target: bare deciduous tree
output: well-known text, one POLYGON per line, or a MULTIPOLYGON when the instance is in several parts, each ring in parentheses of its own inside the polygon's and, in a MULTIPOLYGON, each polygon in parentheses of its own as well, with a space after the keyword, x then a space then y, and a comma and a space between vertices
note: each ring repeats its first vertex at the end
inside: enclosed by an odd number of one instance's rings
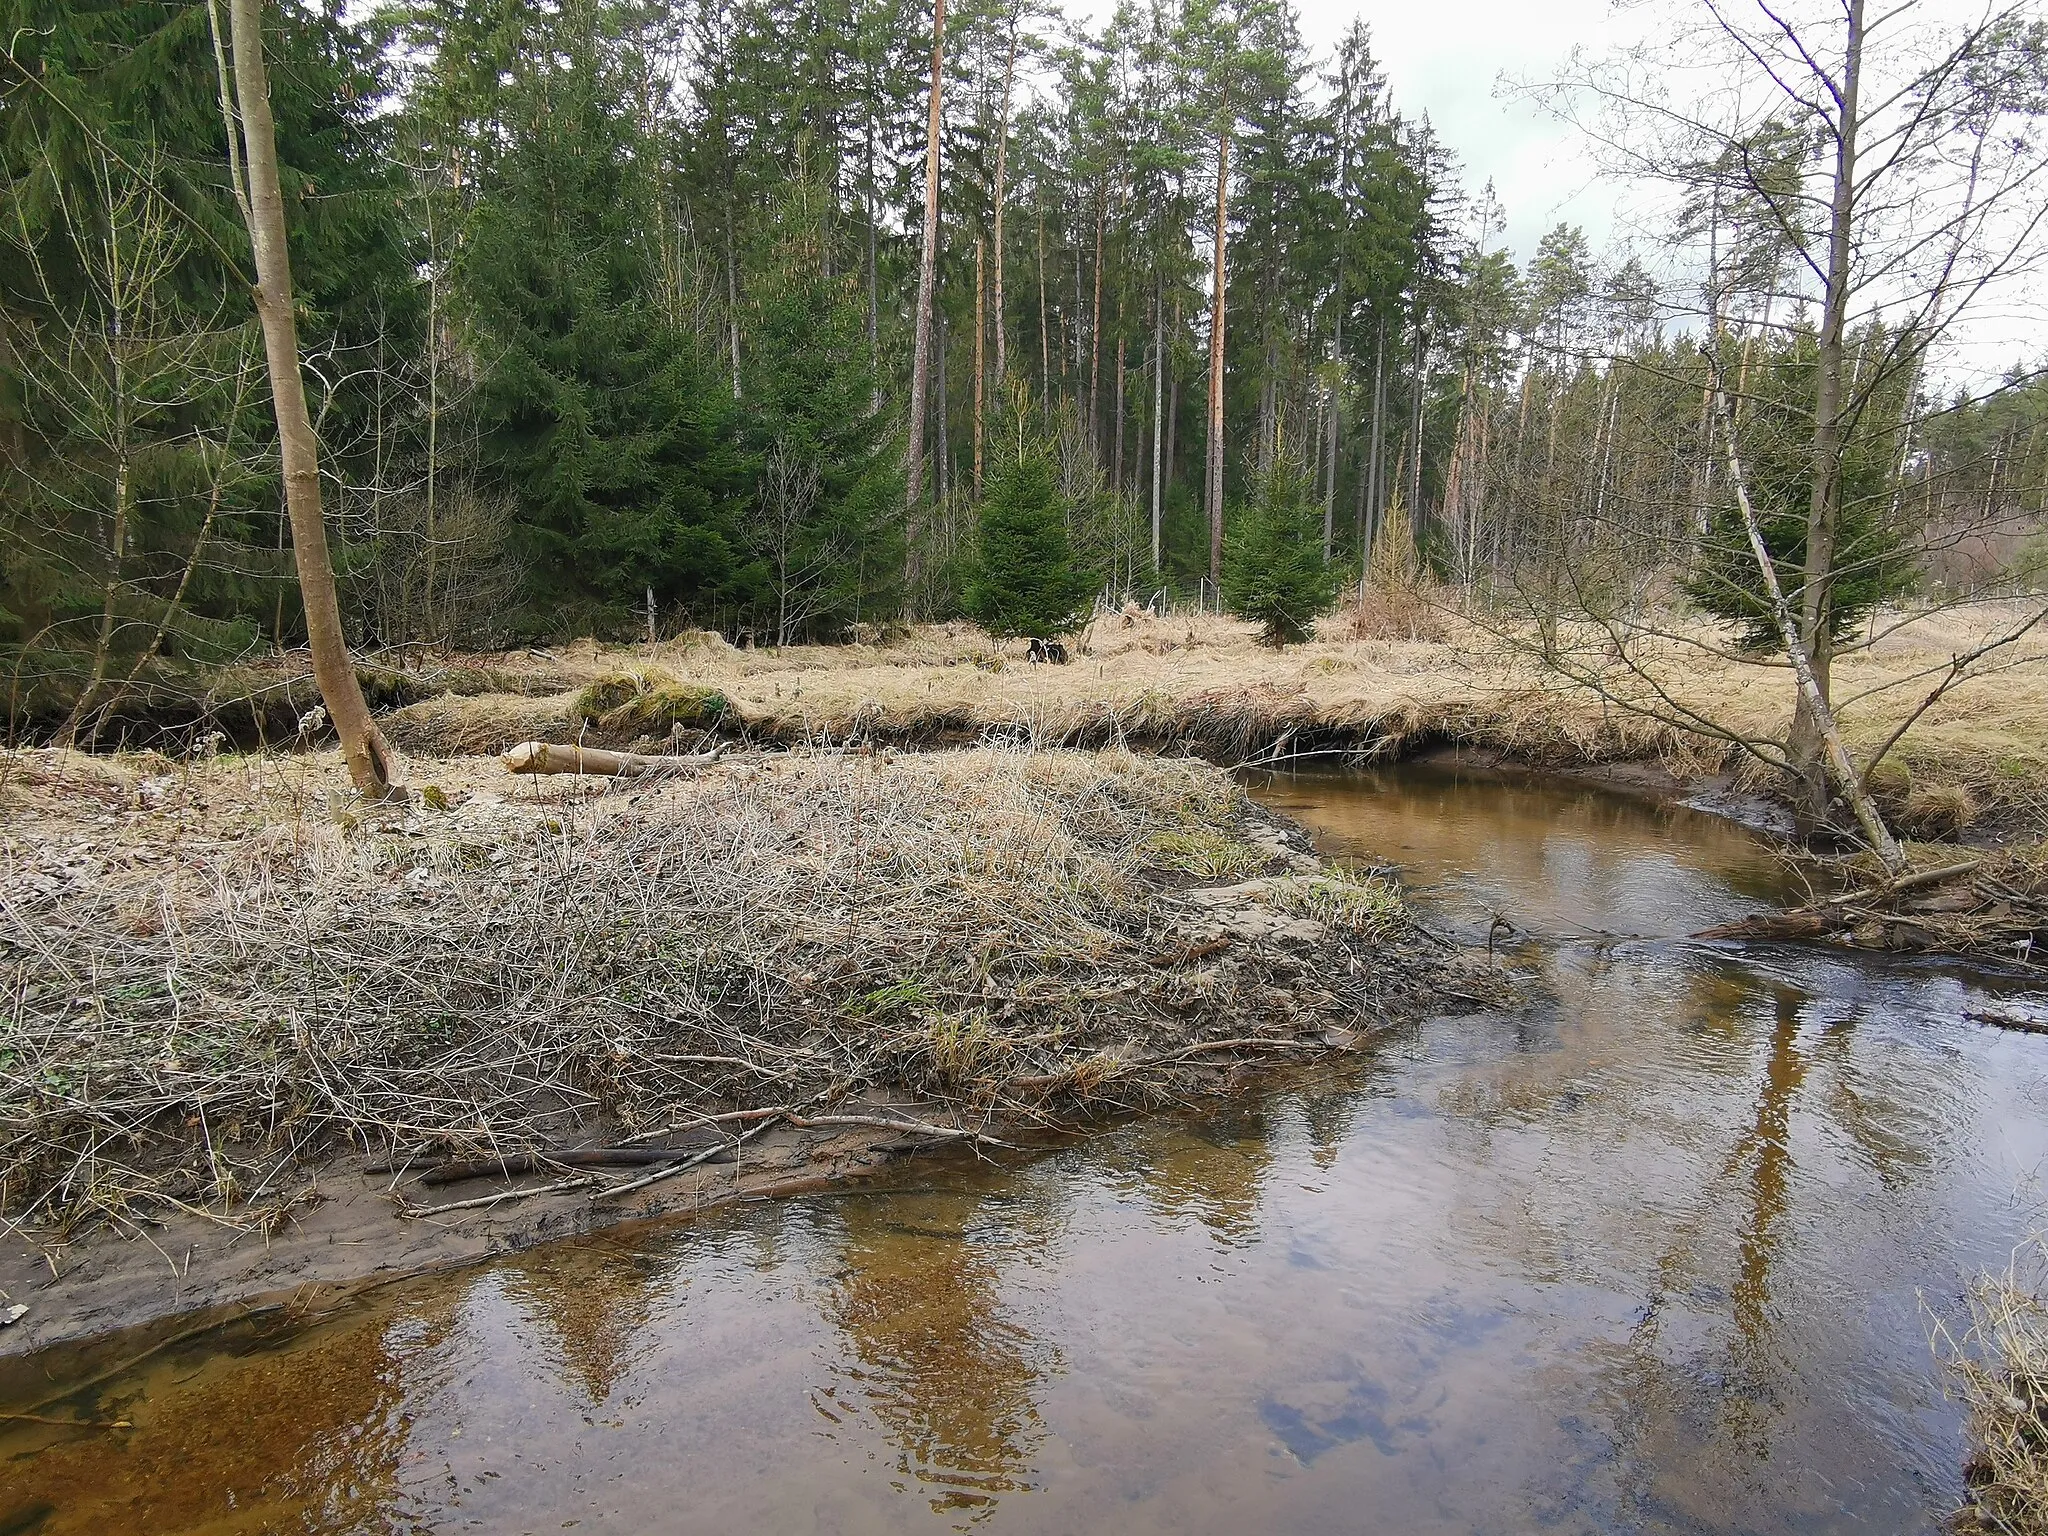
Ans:
POLYGON ((382 798, 404 792, 394 781, 392 758, 361 691, 345 637, 322 511, 318 444, 308 412, 294 310, 284 212, 261 31, 261 0, 230 0, 234 81, 233 114, 238 120, 248 182, 241 206, 258 268, 254 296, 262 327, 279 435, 286 500, 316 682, 339 737, 353 783, 366 795, 382 798))
MULTIPOLYGON (((2038 131, 2048 108, 2048 28, 2029 5, 1996 5, 1962 23, 1917 0, 1869 13, 1864 0, 1797 0, 1780 6, 1715 0, 1675 11, 1659 42, 1581 68, 1548 90, 1558 109, 1590 134, 1615 174, 1669 194, 1690 214, 1672 217, 1674 264, 1704 260, 1700 325, 1717 358, 1739 286, 1754 283, 1757 319, 1739 348, 1746 366, 1725 403, 1729 464, 1740 462, 1739 438, 1750 430, 1747 363, 1752 347, 1809 335, 1813 354, 1805 418, 1804 537, 1784 600, 1795 622, 1785 638, 1796 676, 1792 716, 1781 743, 1760 743, 1697 716, 1654 687, 1651 713, 1734 741, 1788 767, 1800 782, 1803 812, 1819 822, 1870 770, 1832 763, 1830 673, 1838 648, 1837 589, 1867 556, 1844 546, 1845 458, 1853 436, 1904 397, 1903 439, 1910 444, 1922 378, 1964 346, 1967 324, 1995 298, 2023 308, 2048 256, 2048 139, 2038 131)), ((1609 604, 1598 615, 1617 660, 1631 666, 1630 641, 1674 638, 1670 630, 1609 604)), ((1938 694, 2010 640, 1999 639, 1958 662, 1938 694)))

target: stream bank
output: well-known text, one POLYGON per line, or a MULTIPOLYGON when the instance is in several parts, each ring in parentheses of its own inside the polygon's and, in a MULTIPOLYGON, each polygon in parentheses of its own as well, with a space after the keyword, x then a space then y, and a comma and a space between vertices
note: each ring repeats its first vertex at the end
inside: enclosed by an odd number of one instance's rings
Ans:
POLYGON ((1210 764, 1137 755, 989 748, 934 755, 802 750, 733 757, 681 782, 512 780, 493 759, 413 762, 416 806, 386 811, 354 800, 333 754, 168 762, 42 752, 7 759, 0 964, 14 981, 0 1064, 0 1185, 11 1227, 0 1288, 30 1311, 0 1336, 10 1353, 167 1313, 296 1286, 453 1262, 631 1217, 702 1208, 777 1187, 850 1177, 912 1151, 1043 1136, 1080 1121, 1239 1088, 1253 1069, 1345 1051, 1420 1010, 1505 996, 1505 977, 1420 927, 1390 875, 1336 867, 1210 764))

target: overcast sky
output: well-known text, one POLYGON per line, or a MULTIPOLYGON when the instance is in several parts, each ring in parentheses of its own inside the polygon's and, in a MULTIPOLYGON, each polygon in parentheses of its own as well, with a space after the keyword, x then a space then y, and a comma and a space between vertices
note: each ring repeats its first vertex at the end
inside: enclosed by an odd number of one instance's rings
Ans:
POLYGON ((1465 189, 1475 197, 1490 178, 1507 213, 1509 247, 1525 261, 1544 232, 1561 220, 1583 225, 1596 251, 1605 245, 1613 222, 1614 189, 1594 182, 1592 166, 1574 133, 1534 106, 1499 91, 1501 75, 1542 79, 1556 70, 1575 45, 1599 54, 1623 40, 1634 16, 1611 17, 1609 0, 1437 0, 1428 4, 1363 0, 1300 0, 1308 40, 1317 53, 1327 55, 1355 14, 1367 20, 1396 107, 1411 118, 1427 114, 1440 137, 1459 157, 1465 189))

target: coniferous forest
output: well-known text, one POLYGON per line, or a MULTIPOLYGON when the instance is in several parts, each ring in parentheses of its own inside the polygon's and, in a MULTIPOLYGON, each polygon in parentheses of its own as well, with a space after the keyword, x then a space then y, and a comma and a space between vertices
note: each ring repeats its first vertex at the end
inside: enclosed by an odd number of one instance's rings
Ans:
MULTIPOLYGON (((1309 48, 1290 0, 1127 2, 1096 31, 1026 0, 972 0, 940 10, 888 0, 412 0, 363 8, 291 3, 264 8, 304 369, 349 640, 369 648, 432 640, 477 646, 708 628, 770 644, 846 638, 860 626, 1043 607, 1046 593, 1231 602, 1284 639, 1357 576, 1378 530, 1393 525, 1444 582, 1556 601, 1654 571, 1708 610, 1769 631, 1717 456, 1698 316, 1710 317, 1764 484, 1783 491, 1777 554, 1796 566, 1820 312, 1797 293, 1802 238, 1743 177, 1696 173, 1687 217, 1718 253, 1702 292, 1627 248, 1603 255, 1562 224, 1519 266, 1502 244, 1498 189, 1469 185, 1426 121, 1405 114, 1361 20, 1328 52, 1309 48), (1046 551, 1054 572, 983 557, 992 496, 1004 548, 1046 551)), ((221 8, 185 0, 8 0, 0 286, 0 639, 25 681, 120 674, 142 656, 218 660, 304 638, 236 190, 221 8)), ((1899 325, 1868 321, 1842 344, 1875 376, 1841 459, 1853 578, 1837 593, 1839 623, 1914 588, 2010 568, 2039 518, 2048 391, 2027 377, 1946 403, 1899 325)), ((1802 151, 1766 129, 1752 147, 1796 179, 1802 151)))

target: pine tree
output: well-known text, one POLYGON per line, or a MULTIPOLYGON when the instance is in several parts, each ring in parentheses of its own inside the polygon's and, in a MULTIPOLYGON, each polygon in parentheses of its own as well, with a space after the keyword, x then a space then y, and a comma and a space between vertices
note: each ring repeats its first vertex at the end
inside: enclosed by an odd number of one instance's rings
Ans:
POLYGON ((1227 548, 1221 592, 1232 612, 1261 625, 1264 640, 1273 647, 1301 641, 1310 634, 1315 618, 1331 604, 1337 591, 1338 572, 1322 559, 1320 510, 1309 499, 1302 474, 1294 465, 1282 459, 1256 477, 1252 502, 1235 513, 1227 548))
POLYGON ((966 593, 967 611, 995 636, 1051 637, 1072 627, 1093 589, 1093 581, 1073 560, 1053 466, 1045 450, 1030 446, 993 475, 981 513, 979 561, 966 593))

